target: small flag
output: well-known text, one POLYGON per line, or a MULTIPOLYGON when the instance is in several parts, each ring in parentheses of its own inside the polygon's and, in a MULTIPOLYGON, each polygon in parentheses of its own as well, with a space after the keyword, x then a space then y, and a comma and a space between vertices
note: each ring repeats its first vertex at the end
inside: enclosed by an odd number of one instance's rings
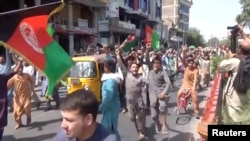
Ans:
POLYGON ((132 48, 137 46, 138 44, 138 40, 140 40, 133 35, 129 35, 128 37, 128 41, 126 45, 125 46, 124 48, 123 46, 123 51, 125 52, 129 52, 131 49, 132 48))

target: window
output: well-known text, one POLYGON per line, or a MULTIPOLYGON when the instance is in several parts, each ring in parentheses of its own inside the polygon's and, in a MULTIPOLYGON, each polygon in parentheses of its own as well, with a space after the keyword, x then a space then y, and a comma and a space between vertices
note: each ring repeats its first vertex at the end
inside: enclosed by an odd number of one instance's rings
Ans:
POLYGON ((83 61, 79 62, 75 62, 75 66, 71 69, 70 73, 70 77, 75 77, 88 78, 92 78, 97 76, 97 72, 95 71, 97 71, 96 67, 96 63, 92 61, 83 61))
POLYGON ((130 8, 134 8, 134 0, 128 0, 128 5, 130 8))
POLYGON ((161 17, 161 7, 159 7, 156 3, 156 10, 155 14, 157 14, 154 16, 158 17, 161 17))
POLYGON ((185 31, 188 31, 189 25, 184 23, 180 23, 179 28, 185 31))
POLYGON ((124 4, 127 5, 128 4, 128 0, 124 0, 124 4))
POLYGON ((184 24, 184 31, 188 31, 189 27, 189 25, 188 24, 184 24))
POLYGON ((180 13, 184 13, 189 14, 189 7, 184 5, 180 5, 179 11, 180 13))
POLYGON ((180 20, 181 20, 188 23, 189 21, 189 16, 182 14, 180 14, 180 20))
POLYGON ((148 0, 148 12, 150 15, 151 11, 151 2, 152 1, 148 0))

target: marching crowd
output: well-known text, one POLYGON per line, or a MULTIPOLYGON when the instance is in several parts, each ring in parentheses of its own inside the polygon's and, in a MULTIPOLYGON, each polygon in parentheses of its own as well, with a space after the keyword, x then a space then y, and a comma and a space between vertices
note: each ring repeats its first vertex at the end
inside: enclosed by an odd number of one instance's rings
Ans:
MULTIPOLYGON (((183 46, 176 50, 171 48, 154 51, 149 43, 140 48, 132 49, 130 53, 125 55, 122 51, 124 46, 130 41, 126 40, 120 45, 116 45, 113 54, 107 45, 103 45, 103 53, 107 54, 107 59, 104 64, 104 72, 101 81, 103 82, 102 87, 102 100, 100 104, 89 90, 81 90, 74 92, 66 97, 65 101, 60 104, 59 96, 57 86, 53 94, 57 109, 61 107, 63 120, 61 126, 64 130, 60 131, 57 135, 54 140, 59 141, 69 141, 69 137, 73 141, 91 140, 96 141, 98 140, 111 141, 121 140, 118 129, 118 120, 120 112, 125 113, 127 112, 129 117, 134 124, 138 132, 139 140, 143 140, 148 136, 145 131, 146 129, 146 112, 150 111, 151 118, 153 119, 156 133, 164 134, 168 134, 167 113, 169 96, 169 91, 174 85, 175 77, 182 74, 182 83, 176 96, 177 106, 181 95, 188 88, 192 100, 194 115, 199 119, 199 102, 197 96, 198 90, 209 86, 212 77, 211 72, 211 63, 210 59, 216 56, 223 56, 226 58, 231 58, 232 54, 228 47, 222 46, 216 48, 187 46, 183 46), (97 123, 96 118, 99 111, 103 114, 101 124, 97 123)), ((40 80, 42 83, 42 95, 46 94, 47 84, 47 77, 37 74, 34 67, 30 65, 21 58, 12 54, 12 61, 7 52, 6 55, 0 56, 0 73, 0 140, 2 139, 4 128, 7 124, 7 111, 8 105, 13 114, 16 124, 16 130, 24 125, 21 120, 21 115, 26 115, 27 119, 27 125, 31 124, 31 99, 35 100, 38 110, 41 102, 36 94, 34 89, 40 80), (11 67, 11 62, 13 61, 15 65, 11 67)), ((229 107, 232 97, 227 97, 229 115, 238 122, 237 112, 229 107)), ((244 54, 248 53, 249 41, 243 41, 239 49, 244 54)), ((230 69, 228 60, 224 60, 219 67, 223 70, 230 69)), ((92 51, 92 55, 101 53, 101 50, 92 51)), ((48 101, 48 108, 52 107, 48 101)))

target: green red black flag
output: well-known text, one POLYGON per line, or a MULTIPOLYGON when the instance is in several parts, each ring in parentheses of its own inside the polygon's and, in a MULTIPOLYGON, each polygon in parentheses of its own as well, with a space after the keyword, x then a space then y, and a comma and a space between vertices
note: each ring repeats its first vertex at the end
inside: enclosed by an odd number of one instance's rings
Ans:
POLYGON ((53 91, 54 86, 57 82, 74 64, 71 58, 50 35, 47 30, 48 26, 48 20, 51 14, 55 13, 62 9, 64 4, 61 2, 55 2, 35 7, 1 13, 0 14, 0 42, 3 46, 12 50, 17 53, 23 57, 31 64, 44 73, 49 79, 49 83, 48 94, 51 95, 53 91))

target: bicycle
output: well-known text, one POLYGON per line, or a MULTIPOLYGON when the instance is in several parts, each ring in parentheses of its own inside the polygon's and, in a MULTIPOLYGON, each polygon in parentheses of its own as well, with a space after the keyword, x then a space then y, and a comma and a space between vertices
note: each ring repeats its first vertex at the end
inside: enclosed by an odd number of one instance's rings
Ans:
POLYGON ((179 117, 181 109, 182 109, 186 112, 184 113, 189 113, 191 109, 192 105, 191 94, 191 89, 185 89, 182 93, 179 100, 179 104, 177 105, 176 116, 177 116, 176 119, 176 124, 178 121, 179 117))

